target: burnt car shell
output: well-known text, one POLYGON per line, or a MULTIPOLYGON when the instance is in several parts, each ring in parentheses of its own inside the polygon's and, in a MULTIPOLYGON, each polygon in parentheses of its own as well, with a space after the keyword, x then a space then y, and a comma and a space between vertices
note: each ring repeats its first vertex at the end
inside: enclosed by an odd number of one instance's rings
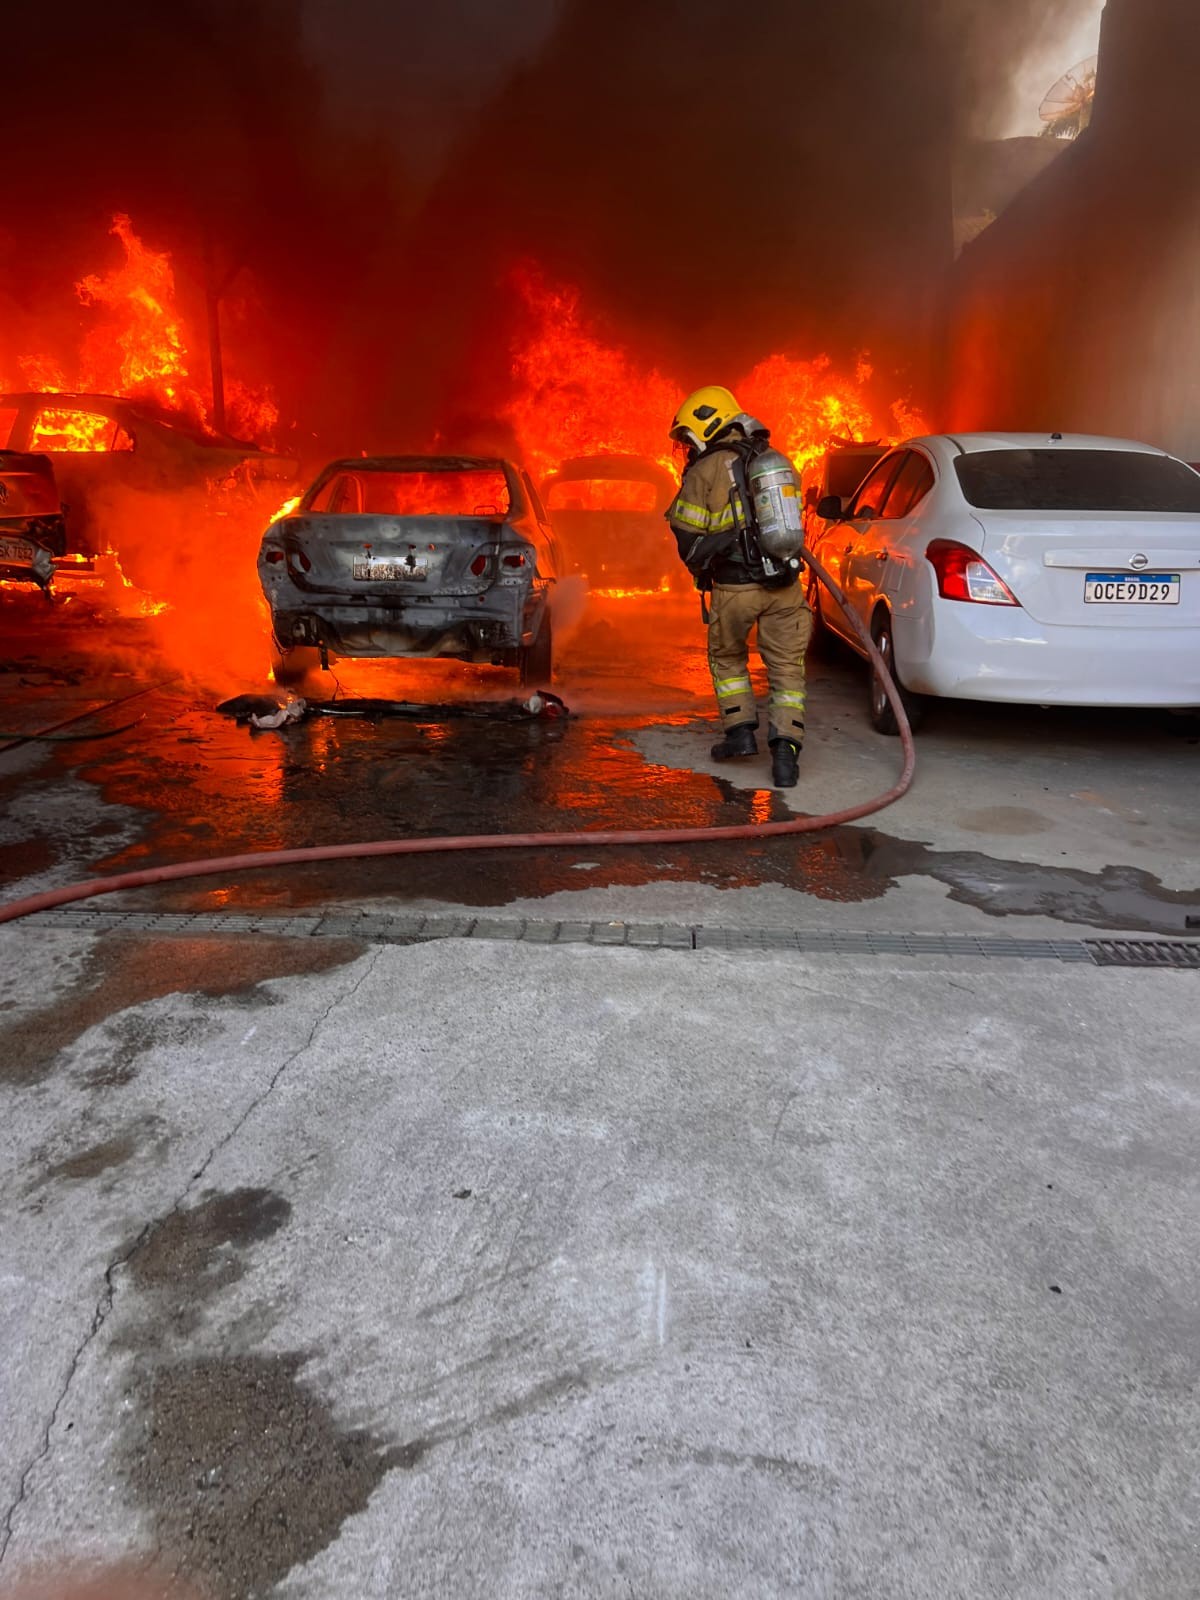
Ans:
POLYGON ((657 587, 682 573, 674 540, 663 518, 678 489, 673 476, 657 463, 636 455, 610 453, 568 459, 542 480, 542 492, 571 570, 585 573, 593 587, 657 587), (619 504, 618 485, 649 485, 645 509, 626 509, 619 504), (574 497, 591 503, 570 504, 574 497))
POLYGON ((29 581, 47 588, 53 573, 53 557, 65 554, 65 519, 51 460, 45 455, 0 449, 0 578, 10 581, 29 581))
POLYGON ((0 447, 41 453, 51 461, 66 508, 66 541, 71 551, 98 554, 105 542, 98 526, 99 504, 112 490, 128 489, 143 493, 172 492, 190 488, 207 491, 217 486, 292 487, 298 478, 298 462, 227 435, 208 432, 184 415, 143 400, 79 392, 25 392, 0 395, 0 447), (92 439, 90 448, 58 448, 46 441, 65 437, 73 428, 92 439))
POLYGON ((351 458, 327 466, 291 513, 275 521, 264 534, 258 560, 259 578, 270 609, 275 644, 286 662, 288 652, 315 647, 326 657, 366 658, 443 657, 524 667, 536 655, 539 676, 549 676, 549 594, 559 571, 554 537, 527 474, 518 465, 494 457, 432 456, 351 458), (508 505, 481 505, 468 514, 404 514, 344 508, 343 485, 361 481, 359 503, 371 497, 371 474, 415 477, 452 473, 485 475, 504 484, 508 505))

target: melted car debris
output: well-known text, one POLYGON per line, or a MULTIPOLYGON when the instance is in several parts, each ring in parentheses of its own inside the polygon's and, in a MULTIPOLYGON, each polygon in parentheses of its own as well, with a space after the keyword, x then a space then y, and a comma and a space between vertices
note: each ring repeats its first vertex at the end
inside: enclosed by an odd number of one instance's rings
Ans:
POLYGON ((316 702, 289 692, 282 696, 245 694, 218 704, 216 711, 256 730, 276 729, 320 716, 367 719, 395 717, 428 722, 462 719, 480 719, 514 723, 532 720, 553 720, 571 716, 561 698, 543 689, 522 699, 427 703, 373 698, 352 698, 316 702))

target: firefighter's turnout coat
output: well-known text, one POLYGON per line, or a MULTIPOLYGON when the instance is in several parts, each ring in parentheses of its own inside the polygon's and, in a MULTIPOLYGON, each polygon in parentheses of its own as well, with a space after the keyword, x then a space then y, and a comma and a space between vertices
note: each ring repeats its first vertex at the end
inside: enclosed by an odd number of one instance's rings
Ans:
POLYGON ((750 634, 757 624, 757 647, 767 672, 769 738, 803 743, 805 714, 805 657, 813 621, 793 568, 767 581, 759 567, 747 560, 730 497, 736 486, 737 450, 717 445, 698 456, 688 468, 667 516, 682 558, 700 589, 711 592, 707 655, 724 730, 759 723, 748 667, 750 634))

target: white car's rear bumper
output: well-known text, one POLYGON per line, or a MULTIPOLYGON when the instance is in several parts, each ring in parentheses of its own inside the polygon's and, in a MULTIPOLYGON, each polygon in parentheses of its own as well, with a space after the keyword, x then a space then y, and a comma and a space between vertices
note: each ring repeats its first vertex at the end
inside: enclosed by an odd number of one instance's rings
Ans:
POLYGON ((1094 706, 1200 707, 1200 627, 1148 623, 1146 627, 1107 623, 1094 626, 1057 626, 1038 623, 1022 608, 982 606, 934 598, 927 620, 921 622, 898 611, 894 618, 896 654, 904 685, 914 691, 943 697, 1032 704, 1094 706))

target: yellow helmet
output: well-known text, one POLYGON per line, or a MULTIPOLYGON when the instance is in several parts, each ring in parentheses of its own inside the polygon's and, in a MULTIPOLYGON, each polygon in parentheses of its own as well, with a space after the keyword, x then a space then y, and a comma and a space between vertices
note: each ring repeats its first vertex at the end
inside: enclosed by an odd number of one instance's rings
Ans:
POLYGON ((669 436, 674 440, 690 445, 698 451, 703 451, 708 443, 742 412, 732 393, 728 389, 717 386, 707 386, 694 392, 681 404, 674 417, 669 436))

